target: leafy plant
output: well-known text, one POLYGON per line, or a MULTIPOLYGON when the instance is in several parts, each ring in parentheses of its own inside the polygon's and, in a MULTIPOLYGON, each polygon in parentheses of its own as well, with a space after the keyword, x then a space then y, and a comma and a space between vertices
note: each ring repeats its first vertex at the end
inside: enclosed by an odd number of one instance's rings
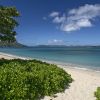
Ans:
POLYGON ((11 43, 16 42, 16 37, 15 39, 16 33, 16 31, 14 31, 15 27, 18 26, 18 22, 16 21, 16 17, 20 16, 19 15, 19 13, 15 7, 10 7, 0 6, 0 40, 3 42, 11 43))
POLYGON ((57 67, 56 65, 50 64, 43 62, 35 60, 22 60, 18 59, 10 60, 1 59, 0 62, 0 100, 34 100, 38 98, 40 98, 46 95, 50 95, 49 96, 59 92, 63 92, 65 89, 65 88, 69 87, 69 85, 72 81, 71 75, 70 75, 67 73, 62 69, 57 67))
POLYGON ((95 100, 100 100, 100 87, 98 87, 96 93, 95 91, 95 96, 97 99, 95 100))

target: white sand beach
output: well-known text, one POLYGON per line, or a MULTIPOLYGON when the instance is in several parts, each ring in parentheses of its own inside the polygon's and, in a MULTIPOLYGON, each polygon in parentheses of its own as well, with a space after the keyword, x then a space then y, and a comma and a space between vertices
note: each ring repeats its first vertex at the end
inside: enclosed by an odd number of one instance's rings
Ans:
POLYGON ((5 53, 0 52, 0 59, 4 58, 5 59, 29 59, 31 58, 27 58, 14 55, 5 53))
MULTIPOLYGON (((67 72, 71 74, 71 75, 74 80, 71 84, 71 85, 68 90, 67 88, 64 93, 58 93, 56 98, 52 98, 52 100, 96 100, 96 98, 94 96, 94 92, 99 85, 100 87, 100 73, 98 73, 90 71, 80 70, 82 69, 69 68, 69 65, 68 67, 66 66, 68 68, 64 68, 67 72)), ((46 97, 42 100, 50 100, 50 97, 46 97)))
MULTIPOLYGON (((57 65, 60 67, 61 67, 70 74, 71 74, 71 75, 74 80, 71 84, 71 85, 68 90, 67 88, 64 93, 59 93, 55 95, 58 97, 49 97, 47 96, 44 98, 40 100, 96 100, 96 98, 94 96, 94 92, 99 85, 100 87, 100 72, 93 71, 89 70, 85 70, 73 68, 72 67, 71 65, 64 65, 66 66, 62 65, 57 65)), ((3 53, 0 53, 0 58, 12 59, 15 58, 21 58, 19 57, 3 53)), ((75 67, 77 67, 76 65, 75 67)))

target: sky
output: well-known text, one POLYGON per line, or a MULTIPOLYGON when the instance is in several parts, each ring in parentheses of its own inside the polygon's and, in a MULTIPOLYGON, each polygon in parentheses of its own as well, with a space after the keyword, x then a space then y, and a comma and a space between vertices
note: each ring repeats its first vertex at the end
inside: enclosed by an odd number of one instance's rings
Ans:
POLYGON ((19 26, 15 29, 17 33, 16 40, 20 43, 31 46, 38 45, 100 45, 100 0, 0 0, 0 5, 7 6, 15 6, 20 13, 20 17, 17 18, 18 23, 19 21, 19 26))

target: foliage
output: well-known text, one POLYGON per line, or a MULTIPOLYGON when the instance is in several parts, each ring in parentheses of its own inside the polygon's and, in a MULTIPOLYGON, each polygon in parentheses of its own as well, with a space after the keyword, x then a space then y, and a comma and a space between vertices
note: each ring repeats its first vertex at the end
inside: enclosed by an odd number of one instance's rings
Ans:
POLYGON ((69 87, 69 85, 72 81, 71 75, 70 75, 67 73, 62 69, 57 67, 56 65, 50 64, 43 62, 35 60, 22 60, 18 59, 10 60, 1 59, 0 62, 0 100, 33 100, 37 99, 36 100, 46 95, 52 95, 59 92, 63 92, 65 89, 65 88, 69 87))
POLYGON ((15 18, 14 20, 14 17, 18 17, 19 16, 19 12, 17 11, 15 7, 8 7, 0 6, 0 40, 4 42, 15 42, 16 41, 15 37, 16 33, 14 30, 14 29, 18 24, 16 20, 15 18))
POLYGON ((98 100, 100 100, 100 87, 98 87, 96 93, 95 91, 95 95, 97 99, 98 100))
POLYGON ((6 47, 10 47, 15 48, 13 47, 17 48, 28 47, 22 44, 17 42, 9 43, 4 42, 0 42, 0 48, 3 47, 1 48, 6 47))

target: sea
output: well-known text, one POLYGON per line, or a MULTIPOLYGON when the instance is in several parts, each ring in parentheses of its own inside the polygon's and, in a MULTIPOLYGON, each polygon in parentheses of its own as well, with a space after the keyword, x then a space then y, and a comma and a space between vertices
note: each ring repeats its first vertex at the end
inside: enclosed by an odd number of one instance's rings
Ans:
POLYGON ((38 47, 32 47, 16 48, 0 48, 0 52, 7 53, 19 56, 31 58, 36 59, 50 61, 66 64, 69 64, 76 65, 76 67, 81 68, 90 69, 98 71, 100 71, 100 46, 94 46, 96 47, 92 46, 94 47, 90 46, 86 46, 80 47, 82 46, 74 47, 76 46, 69 47, 71 46, 67 47, 68 46, 64 47, 58 47, 54 46, 56 47, 52 46, 54 47, 42 46, 44 47, 40 46, 36 46, 38 47))

